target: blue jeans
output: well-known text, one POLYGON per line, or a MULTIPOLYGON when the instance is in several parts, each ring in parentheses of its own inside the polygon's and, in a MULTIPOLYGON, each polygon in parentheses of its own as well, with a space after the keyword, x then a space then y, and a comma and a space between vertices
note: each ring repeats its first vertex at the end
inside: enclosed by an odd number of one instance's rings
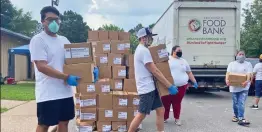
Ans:
POLYGON ((243 119, 244 118, 245 106, 245 102, 248 96, 248 90, 243 90, 245 91, 237 92, 233 92, 232 94, 233 104, 233 108, 235 116, 239 119, 243 119))

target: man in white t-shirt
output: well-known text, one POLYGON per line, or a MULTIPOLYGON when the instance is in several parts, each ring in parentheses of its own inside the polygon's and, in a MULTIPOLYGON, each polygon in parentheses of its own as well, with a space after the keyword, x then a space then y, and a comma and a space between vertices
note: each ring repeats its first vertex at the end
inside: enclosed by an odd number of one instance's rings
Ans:
POLYGON ((256 80, 255 81, 255 104, 250 107, 253 109, 258 109, 258 104, 260 100, 260 99, 262 96, 262 53, 259 58, 259 63, 256 64, 253 70, 253 72, 255 76, 256 80))
POLYGON ((234 122, 238 122, 238 124, 243 126, 248 125, 251 123, 244 119, 245 105, 245 103, 248 96, 248 92, 251 83, 250 80, 252 73, 252 64, 244 60, 246 59, 244 51, 240 51, 237 53, 236 60, 236 61, 231 62, 228 66, 227 70, 226 79, 226 83, 229 87, 230 85, 230 92, 232 92, 234 116, 232 120, 234 122), (238 87, 236 86, 231 86, 228 78, 230 73, 245 74, 247 75, 247 80, 242 84, 243 85, 238 87))
POLYGON ((35 88, 35 93, 37 105, 37 110, 38 124, 36 132, 47 132, 49 127, 49 126, 58 125, 58 132, 68 132, 68 122, 75 117, 74 106, 73 94, 72 90, 70 86, 77 86, 79 77, 72 75, 68 75, 63 73, 64 58, 65 58, 64 51, 64 44, 70 44, 69 40, 63 36, 57 35, 59 28, 60 22, 59 15, 59 11, 55 8, 50 6, 46 6, 41 11, 41 20, 44 27, 44 31, 34 36, 31 40, 29 48, 31 55, 31 60, 34 64, 35 76, 36 81, 35 88))
POLYGON ((170 94, 175 94, 179 91, 177 91, 177 87, 170 83, 159 70, 155 65, 152 59, 151 53, 147 47, 151 45, 153 38, 151 37, 157 34, 152 34, 152 33, 149 28, 143 28, 138 31, 137 36, 140 42, 140 43, 137 47, 134 56, 134 61, 135 77, 137 90, 140 97, 139 107, 138 109, 138 113, 131 123, 130 127, 128 131, 129 132, 135 132, 138 127, 147 115, 149 115, 152 110, 156 110, 157 119, 156 120, 157 131, 161 132, 164 131, 164 108, 161 101, 158 91, 156 90, 155 83, 153 79, 153 75, 168 88, 170 94))

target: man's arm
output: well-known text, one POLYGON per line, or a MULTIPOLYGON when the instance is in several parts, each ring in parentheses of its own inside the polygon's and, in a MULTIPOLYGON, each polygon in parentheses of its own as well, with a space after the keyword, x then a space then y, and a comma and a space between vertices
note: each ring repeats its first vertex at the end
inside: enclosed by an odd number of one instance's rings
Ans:
POLYGON ((168 88, 173 85, 164 77, 164 76, 161 71, 157 68, 153 62, 148 62, 150 63, 146 63, 146 65, 145 65, 148 70, 162 83, 168 88))
POLYGON ((188 74, 190 80, 194 83, 196 83, 196 80, 192 72, 191 71, 186 73, 188 74))

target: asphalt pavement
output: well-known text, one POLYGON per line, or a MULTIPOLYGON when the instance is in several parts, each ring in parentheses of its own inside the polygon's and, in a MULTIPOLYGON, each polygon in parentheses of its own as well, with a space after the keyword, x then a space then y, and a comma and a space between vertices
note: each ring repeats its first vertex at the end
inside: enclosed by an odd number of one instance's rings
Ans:
MULTIPOLYGON (((236 123, 231 122, 232 117, 233 115, 231 94, 228 92, 214 92, 212 93, 202 93, 186 94, 182 104, 181 116, 182 126, 177 126, 174 124, 174 120, 172 112, 170 114, 170 118, 165 125, 165 132, 262 132, 262 108, 258 110, 253 110, 249 108, 253 101, 253 97, 249 96, 246 105, 245 113, 246 119, 250 121, 251 125, 247 127, 240 126, 236 123)), ((141 132, 152 132, 156 131, 155 122, 155 112, 153 112, 143 121, 142 125, 143 124, 141 132)), ((75 132, 75 124, 73 120, 70 124, 70 132, 75 132)))

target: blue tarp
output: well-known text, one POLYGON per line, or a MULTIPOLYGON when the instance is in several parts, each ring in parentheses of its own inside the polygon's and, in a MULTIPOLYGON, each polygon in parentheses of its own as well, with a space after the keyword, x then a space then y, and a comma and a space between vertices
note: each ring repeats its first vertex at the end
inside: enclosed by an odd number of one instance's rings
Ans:
POLYGON ((15 75, 15 55, 23 55, 27 56, 28 70, 27 74, 28 73, 27 77, 30 78, 31 78, 31 63, 30 58, 29 45, 27 45, 29 44, 25 45, 9 49, 8 51, 9 55, 8 70, 8 75, 9 77, 13 77, 14 79, 15 75))

